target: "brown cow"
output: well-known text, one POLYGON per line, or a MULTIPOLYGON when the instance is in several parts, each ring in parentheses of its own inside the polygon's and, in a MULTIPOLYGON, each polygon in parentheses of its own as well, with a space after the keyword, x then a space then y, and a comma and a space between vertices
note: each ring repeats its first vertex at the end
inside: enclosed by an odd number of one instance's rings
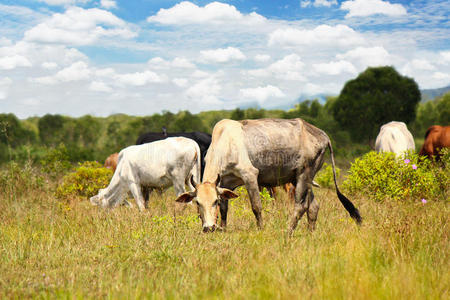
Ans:
POLYGON ((435 155, 438 161, 440 157, 440 149, 450 147, 450 126, 444 126, 434 125, 429 127, 425 135, 425 140, 423 145, 418 155, 424 156, 428 156, 430 158, 435 155))
POLYGON ((104 167, 110 169, 114 172, 115 172, 118 162, 118 153, 113 153, 115 154, 112 154, 105 160, 104 167))

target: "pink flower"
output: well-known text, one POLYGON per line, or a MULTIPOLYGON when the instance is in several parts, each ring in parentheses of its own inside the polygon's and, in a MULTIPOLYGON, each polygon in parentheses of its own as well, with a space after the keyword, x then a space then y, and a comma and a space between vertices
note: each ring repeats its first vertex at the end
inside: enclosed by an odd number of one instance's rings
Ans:
POLYGON ((412 169, 416 170, 417 168, 417 167, 414 163, 412 166, 412 169))
POLYGON ((423 198, 422 197, 421 202, 424 204, 428 203, 427 202, 427 200, 423 198))
POLYGON ((409 159, 405 159, 404 162, 406 164, 410 163, 410 160, 409 159))

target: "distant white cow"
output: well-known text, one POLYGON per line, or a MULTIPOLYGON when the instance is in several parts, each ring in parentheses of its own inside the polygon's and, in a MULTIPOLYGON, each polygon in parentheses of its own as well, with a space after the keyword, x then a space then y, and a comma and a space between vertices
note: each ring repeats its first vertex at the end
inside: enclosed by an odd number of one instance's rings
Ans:
POLYGON ((177 196, 185 192, 185 183, 191 190, 195 190, 189 179, 192 175, 195 182, 200 182, 200 150, 198 144, 194 141, 190 139, 182 137, 175 137, 140 145, 130 146, 120 151, 117 168, 107 188, 101 189, 97 195, 90 198, 92 204, 111 208, 126 202, 125 197, 128 191, 131 191, 140 211, 145 210, 142 188, 148 189, 151 191, 154 187, 160 189, 169 187, 173 185, 177 196))
POLYGON ((406 124, 402 122, 392 121, 382 126, 376 140, 375 149, 379 152, 392 152, 398 155, 402 154, 406 151, 410 150, 415 151, 415 146, 414 139, 412 135, 408 130, 406 124))

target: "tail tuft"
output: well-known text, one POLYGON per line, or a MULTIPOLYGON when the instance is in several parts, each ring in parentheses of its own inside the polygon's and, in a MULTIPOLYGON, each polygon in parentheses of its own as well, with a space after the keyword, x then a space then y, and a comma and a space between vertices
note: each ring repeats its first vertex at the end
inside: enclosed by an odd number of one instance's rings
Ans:
POLYGON ((337 194, 340 201, 348 212, 349 212, 350 216, 355 220, 358 225, 361 225, 362 221, 362 218, 358 210, 349 199, 340 192, 339 189, 335 189, 337 190, 337 194))

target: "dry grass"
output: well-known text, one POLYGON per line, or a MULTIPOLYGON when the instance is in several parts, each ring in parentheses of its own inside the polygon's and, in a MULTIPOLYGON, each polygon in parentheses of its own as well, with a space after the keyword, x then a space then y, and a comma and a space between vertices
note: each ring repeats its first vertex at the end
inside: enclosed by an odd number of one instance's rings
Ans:
POLYGON ((352 199, 364 217, 363 227, 357 227, 349 218, 332 191, 324 189, 315 191, 321 207, 316 231, 311 233, 306 230, 306 215, 302 220, 293 237, 288 238, 286 231, 291 206, 283 193, 277 201, 264 203, 265 229, 258 232, 247 199, 239 199, 230 207, 228 231, 203 234, 193 207, 189 207, 173 219, 175 208, 173 192, 169 191, 161 196, 153 195, 150 209, 143 213, 124 207, 106 211, 92 206, 87 202, 58 203, 47 189, 43 188, 16 195, 9 195, 0 191, 0 298, 48 297, 67 298, 236 298, 383 299, 432 299, 449 298, 449 255, 448 202, 443 200, 425 204, 408 202, 372 202, 362 196, 352 199))

